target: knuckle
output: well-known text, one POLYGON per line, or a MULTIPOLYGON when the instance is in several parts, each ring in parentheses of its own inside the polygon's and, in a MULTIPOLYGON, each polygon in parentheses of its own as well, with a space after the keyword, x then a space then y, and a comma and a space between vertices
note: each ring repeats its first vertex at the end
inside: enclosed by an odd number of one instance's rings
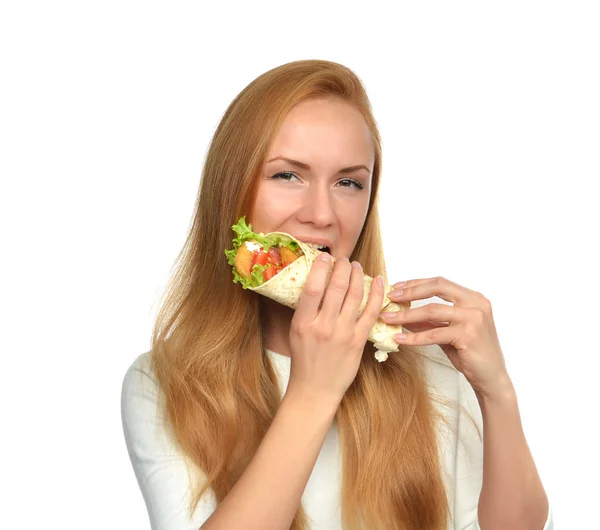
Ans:
POLYGON ((435 316, 437 312, 437 306, 436 308, 435 304, 427 304, 424 308, 424 310, 427 316, 431 317, 435 316))
POLYGON ((294 318, 293 318, 291 323, 290 326, 290 332, 296 336, 301 336, 305 334, 306 328, 298 319, 294 318))
POLYGON ((361 284, 355 285, 351 285, 348 291, 348 296, 352 299, 358 300, 362 300, 364 293, 362 283, 361 284))
POLYGON ((315 297, 321 294, 321 289, 320 289, 315 285, 311 284, 307 284, 304 288, 302 292, 302 294, 303 294, 310 297, 315 297))
POLYGON ((492 309, 492 305, 490 300, 485 297, 484 295, 480 294, 480 302, 482 307, 485 312, 490 313, 491 313, 492 309))
POLYGON ((465 323, 464 328, 464 334, 470 338, 475 338, 477 335, 477 326, 474 322, 470 321, 465 323))
POLYGON ((440 276, 439 276, 435 278, 434 283, 436 287, 442 287, 447 281, 444 277, 440 276))
POLYGON ((354 327, 349 326, 339 330, 338 331, 336 335, 337 339, 339 340, 341 344, 347 344, 351 343, 354 336, 354 327))
POLYGON ((320 326, 315 329, 314 333, 316 338, 319 340, 323 341, 327 341, 331 339, 333 335, 333 331, 331 327, 324 326, 320 326))
POLYGON ((348 287, 348 282, 345 282, 339 279, 335 279, 330 282, 330 286, 333 290, 345 293, 347 291, 348 287))
POLYGON ((473 320, 475 324, 479 325, 483 324, 486 318, 486 316, 484 310, 478 308, 474 310, 473 316, 473 320))
POLYGON ((429 331, 429 338, 434 342, 438 341, 440 338, 441 332, 443 328, 435 328, 429 331))

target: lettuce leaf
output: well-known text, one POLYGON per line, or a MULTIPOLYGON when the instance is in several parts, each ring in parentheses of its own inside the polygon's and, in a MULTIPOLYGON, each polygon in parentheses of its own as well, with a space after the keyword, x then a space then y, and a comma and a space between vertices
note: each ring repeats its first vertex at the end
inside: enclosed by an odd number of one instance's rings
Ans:
POLYGON ((236 231, 237 237, 233 238, 233 242, 234 250, 237 250, 246 240, 253 240, 261 244, 265 248, 266 252, 273 244, 269 239, 264 237, 264 234, 260 233, 256 233, 252 231, 252 224, 246 224, 246 215, 239 219, 237 224, 232 226, 232 230, 236 231))
POLYGON ((232 230, 238 235, 232 239, 233 249, 224 250, 228 263, 232 266, 233 272, 233 283, 240 283, 244 289, 251 287, 257 287, 264 283, 263 272, 271 264, 263 265, 255 265, 252 269, 250 278, 243 278, 237 271, 235 267, 235 257, 238 249, 246 241, 255 241, 263 246, 266 252, 273 246, 286 246, 295 251, 299 249, 298 242, 290 238, 279 236, 266 236, 262 233, 256 233, 252 231, 252 225, 246 222, 246 215, 239 219, 237 224, 232 226, 232 230))
POLYGON ((271 264, 261 265, 256 264, 253 268, 251 274, 251 278, 246 278, 240 275, 233 266, 234 283, 240 283, 244 289, 251 287, 255 288, 263 284, 264 280, 263 273, 265 269, 271 266, 271 264))
POLYGON ((251 274, 251 278, 249 279, 251 282, 251 287, 258 287, 264 283, 264 278, 263 274, 264 270, 272 266, 271 264, 261 265, 256 264, 252 269, 251 274))

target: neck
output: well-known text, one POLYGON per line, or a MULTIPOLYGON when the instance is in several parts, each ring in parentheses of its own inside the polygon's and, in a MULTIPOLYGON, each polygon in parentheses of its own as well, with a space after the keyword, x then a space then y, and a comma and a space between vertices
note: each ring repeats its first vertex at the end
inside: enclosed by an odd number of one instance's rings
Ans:
POLYGON ((263 324, 265 343, 266 348, 282 355, 290 357, 291 351, 289 337, 291 321, 294 314, 294 310, 265 297, 261 297, 261 311, 263 319, 263 324))

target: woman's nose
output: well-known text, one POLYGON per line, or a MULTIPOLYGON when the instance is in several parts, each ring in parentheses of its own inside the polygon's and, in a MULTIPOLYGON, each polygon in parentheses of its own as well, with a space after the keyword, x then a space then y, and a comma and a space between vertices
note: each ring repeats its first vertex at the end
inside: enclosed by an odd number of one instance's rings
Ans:
POLYGON ((315 186, 312 190, 310 188, 306 195, 303 207, 303 215, 301 220, 304 222, 311 222, 318 226, 327 226, 334 223, 335 217, 334 203, 329 190, 319 186, 315 186))

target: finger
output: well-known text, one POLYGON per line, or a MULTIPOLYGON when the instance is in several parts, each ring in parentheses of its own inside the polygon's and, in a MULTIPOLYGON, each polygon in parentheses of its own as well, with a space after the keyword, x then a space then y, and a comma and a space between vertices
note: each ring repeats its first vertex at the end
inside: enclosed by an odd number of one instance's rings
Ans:
POLYGON ((352 268, 347 258, 341 258, 336 261, 334 270, 325 291, 322 307, 320 313, 324 319, 333 323, 339 318, 341 308, 344 302, 344 299, 348 290, 350 279, 350 275, 352 268))
POLYGON ((364 295, 364 274, 361 265, 356 261, 351 263, 352 269, 349 286, 340 313, 340 319, 344 321, 346 325, 354 326, 358 318, 360 306, 364 295))
POLYGON ((394 312, 385 312, 381 314, 381 318, 385 323, 399 325, 397 324, 424 322, 423 321, 456 323, 464 321, 468 316, 468 310, 457 306, 449 306, 445 304, 430 303, 424 306, 407 310, 394 312))
POLYGON ((478 306, 480 294, 448 280, 442 277, 437 277, 421 280, 412 280, 407 282, 406 285, 400 287, 402 293, 398 295, 398 290, 393 291, 388 295, 393 301, 426 299, 435 296, 447 301, 466 307, 478 306))
POLYGON ((300 295, 294 318, 298 321, 303 321, 312 322, 318 314, 319 308, 325 289, 327 281, 332 265, 331 256, 327 253, 322 253, 313 263, 310 270, 305 284, 300 295))
POLYGON ((367 303, 356 324, 356 331, 367 338, 370 331, 378 319, 380 315, 382 304, 384 297, 384 286, 379 284, 376 277, 371 283, 369 295, 367 303))
POLYGON ((431 280, 433 278, 428 278, 426 279, 415 279, 407 281, 399 282, 395 283, 392 287, 395 289, 401 289, 419 284, 419 283, 423 283, 431 280))
POLYGON ((402 328, 412 333, 416 333, 420 332, 427 331, 441 327, 446 327, 451 324, 443 322, 442 323, 432 322, 420 322, 418 323, 402 324, 402 328))
POLYGON ((456 340, 457 334, 457 326, 451 326, 447 327, 437 328, 422 332, 405 334, 404 339, 400 340, 396 339, 396 335, 393 336, 397 343, 408 344, 415 346, 421 346, 437 344, 440 345, 450 345, 456 340))

